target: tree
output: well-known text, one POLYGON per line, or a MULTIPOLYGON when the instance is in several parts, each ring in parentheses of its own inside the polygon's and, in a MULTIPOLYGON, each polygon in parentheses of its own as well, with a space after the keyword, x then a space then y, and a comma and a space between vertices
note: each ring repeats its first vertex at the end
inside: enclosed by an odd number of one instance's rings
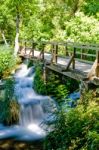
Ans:
POLYGON ((22 23, 22 19, 23 19, 27 12, 29 12, 29 4, 31 4, 31 0, 4 0, 6 1, 2 0, 2 5, 1 9, 2 11, 2 15, 1 15, 3 19, 2 23, 1 21, 1 26, 3 21, 3 25, 7 25, 8 28, 8 24, 4 23, 7 21, 7 16, 11 16, 10 21, 13 21, 16 27, 15 43, 14 54, 16 57, 19 47, 19 37, 20 27, 20 23, 22 23), (7 10, 4 15, 3 9, 7 10))
POLYGON ((10 26, 10 24, 9 20, 11 20, 11 16, 9 12, 7 7, 5 7, 5 5, 4 0, 1 0, 0 3, 0 7, 1 5, 0 10, 0 31, 2 38, 4 41, 6 45, 8 45, 5 34, 6 30, 9 30, 10 26))
POLYGON ((17 53, 19 49, 19 32, 20 26, 21 18, 24 13, 26 8, 28 8, 27 4, 29 3, 29 0, 9 0, 7 1, 8 5, 9 9, 10 9, 12 14, 15 19, 16 16, 16 29, 15 44, 14 55, 17 56, 17 53))

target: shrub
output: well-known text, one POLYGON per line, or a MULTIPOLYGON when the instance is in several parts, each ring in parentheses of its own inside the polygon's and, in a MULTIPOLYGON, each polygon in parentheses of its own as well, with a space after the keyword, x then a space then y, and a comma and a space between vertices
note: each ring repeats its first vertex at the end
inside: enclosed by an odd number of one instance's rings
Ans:
POLYGON ((99 31, 99 27, 98 29, 99 24, 98 20, 91 16, 91 17, 86 16, 81 12, 77 12, 75 18, 70 19, 70 21, 65 21, 64 25, 65 24, 66 35, 66 39, 70 41, 78 42, 93 43, 98 43, 99 39, 98 33, 99 31))
POLYGON ((0 78, 4 78, 8 76, 10 74, 16 63, 16 61, 10 48, 4 47, 0 47, 0 78))
POLYGON ((33 60, 29 60, 28 64, 28 68, 32 66, 33 66, 33 60))
POLYGON ((49 75, 46 86, 47 86, 47 94, 54 96, 58 101, 59 102, 60 102, 67 96, 69 92, 67 87, 67 83, 66 85, 62 83, 59 76, 53 73, 49 74, 49 75))
POLYGON ((6 80, 5 87, 4 97, 0 100, 0 122, 1 122, 7 125, 13 124, 18 122, 19 118, 19 105, 15 99, 14 94, 13 96, 14 90, 14 80, 9 78, 9 79, 6 80))
POLYGON ((10 99, 12 100, 4 101, 0 101, 0 122, 1 122, 6 125, 11 125, 17 123, 18 123, 19 119, 19 105, 15 99, 10 99))
POLYGON ((85 107, 83 104, 79 104, 76 108, 73 108, 68 111, 64 110, 59 111, 58 113, 57 122, 56 120, 54 131, 51 132, 48 136, 45 143, 45 149, 48 150, 69 150, 98 150, 99 148, 99 112, 99 108, 98 104, 95 99, 99 99, 97 98, 92 97, 92 100, 90 99, 86 109, 86 111, 85 112, 85 107))
MULTIPOLYGON (((59 75, 55 75, 57 74, 51 72, 48 74, 47 75, 46 79, 47 77, 46 85, 44 82, 43 70, 43 66, 39 64, 34 67, 36 68, 35 75, 33 85, 34 90, 38 93, 40 94, 54 96, 54 97, 59 103, 63 101, 64 101, 64 100, 71 91, 72 93, 75 89, 74 85, 72 84, 72 80, 67 79, 63 84, 63 82, 59 75)), ((76 86, 77 85, 76 87, 78 88, 78 83, 75 82, 76 86)))
POLYGON ((43 71, 41 66, 37 65, 36 68, 35 75, 33 83, 33 87, 35 91, 39 94, 45 95, 46 93, 47 95, 46 90, 46 85, 44 83, 43 75, 43 71))

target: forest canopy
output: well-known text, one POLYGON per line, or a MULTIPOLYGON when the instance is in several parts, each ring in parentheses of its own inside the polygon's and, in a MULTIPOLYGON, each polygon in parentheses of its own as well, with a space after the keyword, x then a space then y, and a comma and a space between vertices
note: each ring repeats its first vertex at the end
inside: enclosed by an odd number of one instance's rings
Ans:
POLYGON ((13 41, 16 35, 16 33, 19 33, 19 38, 22 39, 32 39, 36 41, 39 40, 39 41, 43 40, 60 41, 64 41, 68 40, 69 41, 97 43, 99 42, 99 1, 97 0, 0 0, 0 37, 1 41, 4 37, 9 40, 13 41))

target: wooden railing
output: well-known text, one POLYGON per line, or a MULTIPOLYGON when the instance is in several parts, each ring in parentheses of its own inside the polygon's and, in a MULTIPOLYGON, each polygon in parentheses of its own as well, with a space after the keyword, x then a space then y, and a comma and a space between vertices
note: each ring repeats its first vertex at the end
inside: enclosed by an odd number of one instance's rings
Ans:
POLYGON ((72 69, 75 69, 75 61, 76 59, 80 61, 82 61, 86 63, 91 63, 95 62, 93 68, 96 69, 96 76, 99 76, 99 44, 86 44, 82 43, 82 44, 70 42, 42 42, 26 41, 21 41, 20 44, 20 52, 24 46, 24 55, 26 55, 28 49, 29 50, 30 48, 29 57, 35 57, 34 55, 34 51, 36 50, 40 51, 39 59, 40 58, 44 60, 45 58, 44 56, 46 52, 51 54, 51 63, 53 64, 57 64, 57 60, 59 59, 56 59, 60 56, 66 58, 64 57, 70 58, 65 70, 68 70, 71 64, 72 64, 72 69), (48 51, 47 47, 51 47, 50 48, 48 51), (61 54, 61 52, 63 49, 63 54, 61 54), (62 48, 59 48, 60 47, 62 48))

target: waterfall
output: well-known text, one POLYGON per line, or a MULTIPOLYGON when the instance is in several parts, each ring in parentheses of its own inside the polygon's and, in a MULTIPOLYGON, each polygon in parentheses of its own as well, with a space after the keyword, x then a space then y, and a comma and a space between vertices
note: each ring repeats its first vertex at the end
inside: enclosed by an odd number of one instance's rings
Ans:
POLYGON ((33 140, 31 141, 39 140, 46 137, 46 136, 50 130, 50 129, 48 126, 48 124, 52 122, 55 118, 54 112, 56 108, 56 104, 55 103, 50 97, 46 96, 39 95, 34 91, 32 87, 33 83, 34 75, 35 75, 34 71, 34 67, 27 68, 27 66, 24 62, 23 64, 21 64, 19 69, 16 72, 14 76, 15 80, 15 94, 20 105, 20 111, 19 124, 15 126, 7 127, 2 128, 2 130, 0 130, 0 139, 12 137, 18 140, 33 140), (45 130, 47 129, 48 131, 45 130))

